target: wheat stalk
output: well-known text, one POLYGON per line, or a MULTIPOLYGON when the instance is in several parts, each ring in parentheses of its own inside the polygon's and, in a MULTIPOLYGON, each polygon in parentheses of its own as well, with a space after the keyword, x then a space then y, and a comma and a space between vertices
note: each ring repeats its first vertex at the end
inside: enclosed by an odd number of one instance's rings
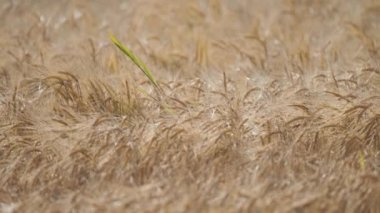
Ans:
POLYGON ((128 48, 121 43, 116 37, 111 34, 110 33, 110 38, 113 43, 126 55, 131 59, 134 63, 148 78, 153 85, 157 88, 159 88, 159 87, 151 71, 150 70, 142 60, 138 57, 128 48))

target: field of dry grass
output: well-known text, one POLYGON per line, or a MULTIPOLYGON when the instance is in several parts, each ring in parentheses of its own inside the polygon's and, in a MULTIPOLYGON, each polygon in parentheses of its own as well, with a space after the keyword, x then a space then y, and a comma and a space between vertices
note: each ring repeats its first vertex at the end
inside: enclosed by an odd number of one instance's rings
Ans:
POLYGON ((1 0, 0 8, 0 212, 380 212, 380 2, 376 0, 165 0, 1 0), (160 88, 154 87, 134 63, 109 40, 110 32, 144 61, 151 70, 160 88))

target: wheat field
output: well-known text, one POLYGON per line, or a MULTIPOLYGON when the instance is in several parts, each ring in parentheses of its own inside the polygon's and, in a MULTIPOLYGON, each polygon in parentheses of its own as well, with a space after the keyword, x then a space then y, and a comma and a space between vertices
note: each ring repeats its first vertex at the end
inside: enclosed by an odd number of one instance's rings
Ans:
POLYGON ((375 0, 129 0, 0 0, 0 212, 380 212, 380 2, 375 0), (152 79, 113 43, 110 33, 133 52, 151 71, 152 79))

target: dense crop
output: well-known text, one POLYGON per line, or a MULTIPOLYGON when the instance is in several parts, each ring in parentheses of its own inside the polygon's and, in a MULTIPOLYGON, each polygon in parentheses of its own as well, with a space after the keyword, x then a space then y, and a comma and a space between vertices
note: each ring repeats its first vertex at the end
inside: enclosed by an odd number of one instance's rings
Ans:
POLYGON ((322 0, 318 1, 280 0, 182 0, 118 0, 4 1, 0 6, 0 212, 269 212, 378 212, 380 208, 380 2, 373 0, 322 0))

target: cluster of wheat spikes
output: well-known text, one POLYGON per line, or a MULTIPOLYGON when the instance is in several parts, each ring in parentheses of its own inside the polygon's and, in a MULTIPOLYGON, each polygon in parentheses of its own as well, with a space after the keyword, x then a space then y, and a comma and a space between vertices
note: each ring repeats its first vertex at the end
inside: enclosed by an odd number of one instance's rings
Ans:
POLYGON ((191 0, 187 1, 165 0, 98 0, 89 2, 84 0, 40 1, 2 1, 0 10, 0 212, 380 212, 380 3, 373 0, 322 0, 318 1, 276 0, 191 0), (120 40, 105 32, 113 32, 120 40))

